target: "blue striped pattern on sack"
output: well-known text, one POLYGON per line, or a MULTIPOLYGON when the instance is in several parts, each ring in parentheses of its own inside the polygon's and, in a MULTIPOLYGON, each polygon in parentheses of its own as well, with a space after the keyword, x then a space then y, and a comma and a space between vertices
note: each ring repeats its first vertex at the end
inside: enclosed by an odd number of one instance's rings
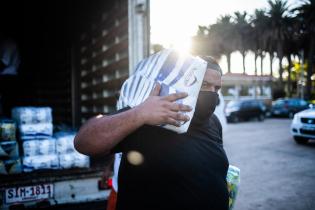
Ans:
POLYGON ((174 50, 163 50, 145 59, 138 63, 133 74, 125 81, 120 92, 120 96, 117 105, 117 109, 121 109, 128 106, 133 107, 138 105, 143 102, 147 98, 157 82, 161 85, 160 96, 186 91, 191 92, 191 98, 185 102, 186 99, 182 99, 175 102, 182 104, 183 103, 193 106, 195 106, 196 98, 194 98, 199 91, 201 86, 201 82, 205 71, 206 65, 204 61, 191 56, 181 56, 174 50), (199 80, 196 80, 198 76, 199 80), (186 82, 188 81, 194 81, 192 82, 186 82))

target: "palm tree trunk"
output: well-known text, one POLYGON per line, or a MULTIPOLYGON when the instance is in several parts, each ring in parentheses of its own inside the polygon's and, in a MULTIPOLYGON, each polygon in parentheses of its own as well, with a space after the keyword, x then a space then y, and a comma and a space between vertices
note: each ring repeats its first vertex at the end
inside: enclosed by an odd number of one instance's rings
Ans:
POLYGON ((273 61, 274 57, 273 53, 270 53, 270 77, 273 77, 273 61))
POLYGON ((287 85, 288 89, 287 87, 289 97, 292 97, 292 86, 291 82, 292 84, 291 79, 291 70, 292 66, 291 55, 289 55, 287 56, 288 62, 288 80, 287 85))
POLYGON ((226 55, 228 68, 228 73, 231 73, 231 53, 227 53, 226 55))
POLYGON ((307 99, 311 99, 312 89, 312 82, 311 77, 313 73, 313 60, 314 50, 315 38, 312 36, 311 35, 310 46, 308 57, 308 61, 307 76, 306 90, 307 96, 306 94, 307 99))
POLYGON ((279 56, 279 82, 281 89, 283 86, 283 76, 282 73, 283 75, 283 70, 282 63, 283 57, 281 56, 279 56))
POLYGON ((283 68, 282 64, 283 58, 283 50, 282 41, 281 43, 278 39, 277 50, 277 54, 279 61, 279 82, 280 88, 284 89, 283 88, 283 68))
POLYGON ((245 55, 246 57, 245 52, 242 53, 243 67, 243 74, 246 74, 245 63, 245 55))
MULTIPOLYGON (((264 55, 262 51, 260 54, 261 61, 260 59, 261 64, 261 68, 260 71, 261 69, 260 73, 262 77, 263 75, 263 60, 265 55, 264 55)), ((261 95, 263 92, 263 83, 261 80, 260 85, 261 95)))
MULTIPOLYGON (((261 51, 260 54, 260 76, 263 76, 264 74, 264 56, 265 58, 263 51, 261 51)), ((262 96, 263 90, 263 82, 261 79, 260 84, 260 90, 262 96)))
POLYGON ((258 53, 255 51, 254 57, 255 55, 254 59, 255 69, 255 76, 257 76, 257 63, 258 53))
POLYGON ((262 51, 260 55, 261 61, 261 77, 263 74, 263 61, 265 56, 262 51))

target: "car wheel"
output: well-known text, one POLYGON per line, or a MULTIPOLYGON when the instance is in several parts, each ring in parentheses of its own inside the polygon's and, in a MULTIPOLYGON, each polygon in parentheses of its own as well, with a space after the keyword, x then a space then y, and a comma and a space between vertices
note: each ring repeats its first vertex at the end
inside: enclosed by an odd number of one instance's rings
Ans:
POLYGON ((288 118, 289 117, 291 119, 293 119, 294 115, 294 113, 293 112, 289 112, 288 118))
POLYGON ((238 123, 240 120, 238 116, 234 116, 232 121, 235 123, 238 123))
POLYGON ((295 136, 294 137, 294 141, 295 139, 296 143, 301 144, 306 144, 308 141, 308 139, 303 137, 295 136))
POLYGON ((272 117, 272 113, 269 111, 267 111, 265 115, 267 116, 265 117, 272 117))
POLYGON ((260 114, 258 117, 259 122, 260 121, 264 121, 265 117, 263 114, 260 114))

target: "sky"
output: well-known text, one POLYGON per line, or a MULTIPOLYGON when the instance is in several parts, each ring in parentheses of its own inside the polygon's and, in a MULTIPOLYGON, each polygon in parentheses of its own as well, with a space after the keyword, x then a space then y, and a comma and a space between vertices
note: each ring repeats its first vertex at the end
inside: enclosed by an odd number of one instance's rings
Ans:
MULTIPOLYGON (((236 11, 246 11, 250 14, 252 14, 256 8, 267 8, 268 6, 267 0, 186 0, 150 0, 150 14, 151 36, 151 44, 161 44, 167 48, 175 48, 181 51, 188 51, 191 44, 191 37, 195 35, 199 25, 209 26, 211 24, 215 23, 220 16, 228 14, 231 15, 236 11)), ((240 53, 233 53, 231 60, 231 71, 235 73, 242 73, 242 58, 240 53)), ((254 74, 254 57, 252 53, 249 53, 246 57, 246 69, 249 74, 254 74)), ((266 74, 270 72, 269 69, 270 64, 268 56, 264 60, 264 71, 266 74)), ((222 57, 219 62, 224 72, 228 71, 225 57, 222 57)), ((301 0, 288 0, 288 5, 292 7, 298 5, 301 0)), ((273 64, 274 68, 279 69, 276 59, 273 64)), ((260 59, 258 62, 258 69, 260 69, 260 59)))

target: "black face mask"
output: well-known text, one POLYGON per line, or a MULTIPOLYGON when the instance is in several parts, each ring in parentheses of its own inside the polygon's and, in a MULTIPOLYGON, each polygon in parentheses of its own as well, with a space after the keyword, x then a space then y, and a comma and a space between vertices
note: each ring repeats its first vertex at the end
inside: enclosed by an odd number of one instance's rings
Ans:
POLYGON ((194 115, 192 119, 191 123, 196 124, 201 124, 206 122, 210 118, 214 111, 218 103, 219 99, 218 93, 209 91, 200 91, 198 96, 198 100, 197 101, 194 115))

